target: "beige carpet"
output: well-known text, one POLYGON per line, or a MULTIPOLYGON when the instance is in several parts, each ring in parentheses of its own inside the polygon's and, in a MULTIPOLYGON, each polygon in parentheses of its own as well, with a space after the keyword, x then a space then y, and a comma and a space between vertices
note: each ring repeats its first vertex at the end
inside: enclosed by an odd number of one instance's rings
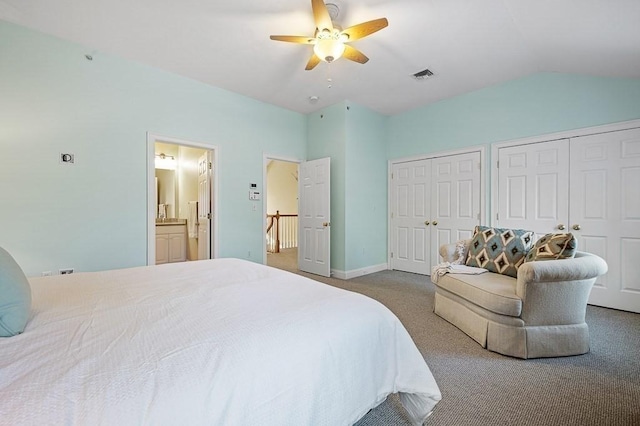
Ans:
MULTIPOLYGON (((587 320, 591 334, 591 350, 588 354, 572 357, 523 360, 507 357, 485 350, 462 332, 433 313, 434 287, 426 276, 394 271, 385 271, 346 281, 299 273, 334 286, 361 293, 380 301, 395 313, 410 333, 431 369, 440 387, 443 397, 426 423, 427 426, 494 425, 640 425, 640 315, 592 306, 587 307, 587 320)), ((410 425, 396 396, 391 396, 359 421, 356 426, 410 425)), ((267 256, 270 265, 297 272, 295 249, 285 253, 267 256)))

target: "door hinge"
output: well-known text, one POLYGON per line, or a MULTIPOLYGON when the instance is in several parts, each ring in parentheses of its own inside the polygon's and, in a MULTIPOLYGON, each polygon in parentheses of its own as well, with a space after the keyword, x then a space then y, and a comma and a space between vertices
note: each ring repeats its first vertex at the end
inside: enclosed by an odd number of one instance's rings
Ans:
POLYGON ((394 254, 392 251, 391 253, 391 258, 395 257, 394 256, 394 254))
POLYGON ((394 174, 392 171, 391 176, 392 181, 394 178, 394 174))
POLYGON ((481 215, 479 212, 477 215, 477 219, 480 220, 481 219, 481 215))
POLYGON ((208 220, 212 219, 212 214, 211 213, 207 213, 207 219, 210 219, 208 220))
POLYGON ((394 217, 394 213, 392 211, 391 213, 391 219, 395 218, 394 217))
POLYGON ((209 170, 212 170, 212 162, 209 162, 208 164, 209 170))
POLYGON ((496 163, 496 168, 499 168, 499 159, 496 163))
POLYGON ((499 220, 499 213, 496 213, 496 220, 499 220))

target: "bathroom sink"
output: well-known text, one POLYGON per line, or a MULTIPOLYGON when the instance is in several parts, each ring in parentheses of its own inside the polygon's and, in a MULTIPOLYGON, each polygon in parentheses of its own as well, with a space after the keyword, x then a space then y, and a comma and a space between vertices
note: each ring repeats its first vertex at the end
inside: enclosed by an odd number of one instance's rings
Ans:
POLYGON ((166 218, 164 219, 156 219, 156 225, 177 225, 186 224, 186 219, 170 218, 166 218))

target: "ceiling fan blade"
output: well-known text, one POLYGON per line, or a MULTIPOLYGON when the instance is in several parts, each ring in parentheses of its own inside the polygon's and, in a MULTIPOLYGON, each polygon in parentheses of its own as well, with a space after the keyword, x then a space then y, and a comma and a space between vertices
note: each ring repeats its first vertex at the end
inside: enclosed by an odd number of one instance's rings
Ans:
POLYGON ((271 35, 270 38, 272 40, 287 42, 297 43, 302 44, 315 44, 315 38, 303 36, 299 36, 277 35, 271 35))
POLYGON ((363 54, 363 53, 351 46, 347 45, 345 45, 345 50, 342 56, 343 57, 352 61, 354 61, 362 64, 366 63, 369 59, 368 57, 363 54))
POLYGON ((311 0, 315 24, 319 32, 325 29, 332 31, 333 27, 332 21, 326 6, 323 0, 311 0))
POLYGON ((307 63, 305 70, 311 70, 317 66, 321 60, 318 56, 314 53, 307 63))
POLYGON ((357 40, 367 36, 380 30, 388 26, 388 20, 384 18, 377 19, 358 24, 348 28, 342 31, 341 34, 346 34, 348 38, 347 42, 357 40))

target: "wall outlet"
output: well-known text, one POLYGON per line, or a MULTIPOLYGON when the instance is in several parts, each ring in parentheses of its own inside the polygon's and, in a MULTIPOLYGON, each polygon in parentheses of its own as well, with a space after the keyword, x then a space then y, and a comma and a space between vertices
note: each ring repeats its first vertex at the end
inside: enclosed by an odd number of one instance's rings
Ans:
POLYGON ((52 271, 43 271, 41 274, 41 276, 52 276, 52 271))
POLYGON ((60 269, 59 272, 60 275, 71 274, 74 272, 74 268, 67 268, 65 269, 60 269))

